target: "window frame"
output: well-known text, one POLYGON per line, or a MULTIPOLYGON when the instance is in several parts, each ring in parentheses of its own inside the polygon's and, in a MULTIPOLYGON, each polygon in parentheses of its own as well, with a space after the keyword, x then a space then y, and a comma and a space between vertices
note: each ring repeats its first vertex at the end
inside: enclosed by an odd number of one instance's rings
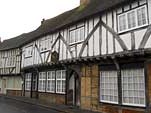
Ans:
POLYGON ((56 93, 61 94, 66 94, 66 70, 57 70, 56 73, 56 93), (58 81, 61 81, 60 87, 61 85, 61 90, 63 90, 63 85, 63 81, 65 81, 65 89, 64 87, 65 91, 64 92, 62 91, 58 91, 57 87, 58 88, 57 86, 58 84, 58 81), (57 78, 57 72, 61 71, 59 72, 61 72, 60 78, 57 78), (63 73, 64 71, 65 75, 64 74, 65 78, 63 78, 63 74, 62 73, 63 73))
POLYGON ((25 47, 25 58, 27 58, 32 57, 33 53, 33 45, 28 45, 30 46, 25 47), (28 53, 29 52, 30 49, 31 54, 28 53), (27 52, 27 51, 28 51, 28 52, 27 52))
MULTIPOLYGON (((135 64, 136 63, 132 63, 128 64, 122 64, 120 69, 119 72, 120 75, 117 75, 118 79, 117 84, 118 84, 117 88, 118 86, 118 103, 116 103, 108 101, 101 101, 101 82, 100 84, 101 80, 101 75, 100 73, 99 80, 99 101, 100 103, 111 104, 126 106, 130 106, 134 107, 143 108, 147 106, 146 103, 146 86, 145 88, 146 84, 146 71, 143 63, 139 63, 135 64), (138 94, 139 101, 135 104, 128 103, 124 103, 123 98, 124 98, 123 91, 124 90, 122 82, 122 70, 126 69, 124 70, 128 69, 133 70, 133 71, 137 69, 137 70, 141 70, 141 69, 145 70, 141 73, 143 73, 143 77, 144 83, 140 82, 142 83, 138 84, 137 85, 142 88, 143 87, 144 87, 142 92, 142 90, 138 90, 138 92, 134 92, 138 94), (142 104, 140 104, 142 100, 139 99, 144 99, 144 103, 142 104), (143 95, 142 93, 143 92, 143 95)), ((101 66, 100 71, 98 72, 105 71, 111 71, 115 69, 110 65, 111 66, 106 67, 108 66, 101 66)), ((135 75, 134 74, 132 75, 137 77, 136 78, 138 77, 135 75)), ((136 82, 132 83, 135 84, 135 83, 136 82)), ((135 89, 137 90, 136 87, 135 89)))
MULTIPOLYGON (((118 91, 118 79, 118 74, 116 70, 103 70, 101 71, 100 72, 100 93, 99 91, 100 96, 99 101, 102 103, 106 103, 115 104, 119 104, 119 100, 118 95, 119 92, 118 92, 117 93, 117 102, 113 101, 103 100, 101 100, 101 96, 103 96, 101 94, 102 90, 101 92, 102 88, 101 90, 101 83, 102 85, 101 80, 102 73, 107 72, 115 72, 117 79, 117 84, 116 82, 117 86, 117 92, 118 91)), ((113 76, 112 74, 111 76, 113 76)), ((104 84, 105 84, 105 83, 104 82, 104 84)), ((104 88, 104 90, 105 90, 105 89, 104 88)))
POLYGON ((15 64, 16 56, 9 56, 11 57, 7 57, 6 60, 6 67, 15 67, 15 64))
POLYGON ((41 92, 46 92, 46 84, 47 80, 46 77, 47 79, 46 75, 47 76, 46 72, 39 72, 39 76, 38 85, 38 91, 41 92), (40 80, 42 83, 40 87, 40 80), (40 76, 41 76, 41 77, 40 78, 40 76), (45 76, 45 77, 44 78, 44 76, 45 76), (44 86, 44 87, 43 88, 43 86, 44 86))
POLYGON ((48 47, 51 47, 52 41, 52 37, 51 36, 47 36, 39 40, 39 47, 40 53, 43 53, 49 51, 51 49, 48 47), (45 47, 45 49, 43 51, 42 48, 45 47))
POLYGON ((117 15, 117 17, 118 23, 117 21, 118 27, 118 33, 121 33, 129 31, 140 28, 147 26, 149 24, 148 19, 148 10, 147 12, 148 9, 146 4, 143 5, 138 7, 125 12, 117 15), (145 8, 145 15, 146 19, 145 17, 146 23, 147 24, 139 25, 138 24, 138 10, 143 8, 144 8, 145 8), (134 11, 135 12, 134 16, 135 14, 135 22, 136 26, 131 28, 128 28, 128 14, 134 11), (120 31, 120 23, 119 18, 124 15, 125 15, 126 25, 126 26, 125 30, 120 31))
MULTIPOLYGON (((56 89, 56 72, 55 71, 49 71, 47 72, 47 80, 46 83, 47 83, 47 85, 46 85, 46 92, 55 93, 55 89, 56 89), (55 87, 54 87, 54 91, 51 90, 48 90, 48 81, 51 81, 51 82, 54 81, 54 85, 55 87), (51 73, 51 78, 50 79, 48 73, 51 73), (54 78, 52 78, 52 73, 54 73, 54 78)), ((50 86, 50 88, 49 89, 51 89, 52 86, 50 86)), ((53 85, 51 84, 51 85, 53 85)))
MULTIPOLYGON (((121 69, 121 80, 122 84, 121 82, 122 92, 122 105, 134 106, 145 107, 146 105, 146 95, 145 82, 145 69, 143 68, 138 68, 134 69, 121 69), (144 90, 144 97, 137 97, 140 98, 144 98, 144 104, 140 104, 136 103, 138 104, 132 103, 125 103, 124 100, 123 90, 124 92, 123 83, 123 76, 127 76, 126 75, 122 75, 124 71, 126 71, 129 70, 130 72, 130 70, 134 72, 135 71, 142 70, 143 72, 143 76, 142 74, 143 78, 143 83, 137 83, 138 85, 143 84, 145 85, 143 85, 144 89, 143 92, 144 90)), ((137 84, 133 81, 132 80, 132 84, 131 82, 129 82, 126 84, 130 84, 131 83, 133 86, 133 84, 137 84)), ((138 89, 137 91, 139 92, 143 90, 138 89)), ((134 98, 136 97, 132 97, 132 94, 131 97, 126 97, 129 98, 134 98)), ((129 94, 130 89, 127 89, 127 90, 129 94)), ((134 74, 133 77, 134 79, 134 74)), ((134 91, 133 89, 132 91, 134 91)), ((137 76, 138 78, 138 75, 137 76)))
POLYGON ((69 45, 72 45, 83 42, 85 39, 85 25, 82 25, 77 27, 73 29, 70 29, 69 32, 69 40, 68 38, 69 45), (76 40, 72 42, 71 41, 71 32, 73 32, 75 36, 75 39, 78 39, 78 40, 76 40), (82 40, 81 37, 81 29, 83 29, 83 36, 84 36, 82 40), (76 33, 77 35, 80 34, 80 37, 77 36, 77 38, 76 37, 76 33), (80 32, 80 33, 79 34, 79 32, 80 32), (80 41, 79 39, 80 38, 80 41))
POLYGON ((31 85, 32 73, 26 73, 25 76, 25 91, 31 91, 31 85), (30 88, 27 88, 27 81, 29 86, 28 87, 30 88))

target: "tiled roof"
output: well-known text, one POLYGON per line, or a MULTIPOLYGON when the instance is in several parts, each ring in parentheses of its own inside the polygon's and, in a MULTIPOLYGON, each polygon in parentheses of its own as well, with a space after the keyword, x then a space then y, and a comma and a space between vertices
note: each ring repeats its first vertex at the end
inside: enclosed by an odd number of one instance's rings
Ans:
POLYGON ((44 21, 42 25, 35 30, 29 33, 23 34, 14 38, 6 40, 2 43, 0 45, 0 50, 6 50, 14 48, 20 47, 25 44, 30 42, 40 37, 41 36, 45 35, 49 33, 54 32, 65 27, 82 20, 88 18, 93 15, 100 14, 98 13, 103 13, 104 11, 114 7, 121 4, 121 3, 126 2, 133 1, 131 0, 91 0, 91 1, 88 5, 84 6, 82 5, 78 7, 66 12, 55 17, 44 21))

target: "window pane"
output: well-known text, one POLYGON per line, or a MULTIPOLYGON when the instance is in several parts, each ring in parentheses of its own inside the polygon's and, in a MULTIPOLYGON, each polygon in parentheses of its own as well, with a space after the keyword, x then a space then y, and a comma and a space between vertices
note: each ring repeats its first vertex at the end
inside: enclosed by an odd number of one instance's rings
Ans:
POLYGON ((144 80, 144 69, 125 69, 121 71, 122 77, 122 90, 123 98, 122 96, 123 104, 126 105, 130 105, 139 106, 137 105, 141 106, 145 106, 145 85, 144 81, 139 82, 141 81, 139 81, 140 78, 144 80), (128 77, 128 81, 127 79, 128 77))
POLYGON ((126 18, 125 14, 120 16, 119 17, 119 30, 122 31, 126 29, 126 18))
POLYGON ((25 77, 25 90, 31 90, 31 78, 32 74, 31 73, 27 73, 25 77))
POLYGON ((46 72, 40 72, 39 75, 39 81, 38 90, 41 91, 45 91, 46 85, 46 72))
POLYGON ((47 91, 50 92, 55 92, 55 71, 49 71, 47 74, 47 91))
POLYGON ((84 26, 79 28, 78 28, 71 31, 70 32, 70 36, 69 43, 74 43, 79 42, 84 40, 84 26))
POLYGON ((143 7, 137 10, 138 26, 145 25, 147 22, 146 18, 147 20, 146 16, 145 7, 143 7))
POLYGON ((119 15, 118 18, 119 23, 118 21, 119 26, 118 24, 119 30, 119 32, 126 31, 134 29, 141 27, 143 27, 143 25, 146 25, 148 20, 147 19, 147 8, 146 8, 147 6, 146 5, 142 6, 138 8, 133 9, 129 11, 119 15))
POLYGON ((118 93, 117 78, 117 72, 115 71, 101 71, 100 74, 100 101, 103 102, 112 103, 116 103, 117 105, 118 101, 118 93))
POLYGON ((63 70, 58 71, 55 73, 57 73, 56 84, 56 92, 59 93, 63 93, 64 95, 65 91, 65 88, 66 84, 65 86, 66 82, 66 73, 65 72, 67 71, 63 70))
POLYGON ((133 12, 129 12, 127 15, 128 21, 128 27, 129 29, 135 27, 136 27, 136 22, 135 11, 131 11, 133 12))

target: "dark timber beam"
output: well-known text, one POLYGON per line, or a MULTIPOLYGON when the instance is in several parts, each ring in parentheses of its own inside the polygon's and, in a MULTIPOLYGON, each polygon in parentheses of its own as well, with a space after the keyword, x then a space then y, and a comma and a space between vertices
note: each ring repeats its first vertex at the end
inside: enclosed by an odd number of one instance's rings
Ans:
POLYGON ((107 29, 119 43, 123 50, 128 50, 128 49, 123 41, 115 31, 107 25, 101 20, 100 21, 101 25, 107 29))
POLYGON ((57 38, 53 44, 50 49, 47 57, 46 61, 47 63, 52 52, 52 50, 57 42, 60 38, 60 33, 57 38))
POLYGON ((69 51, 72 58, 73 58, 73 53, 72 55, 71 49, 67 42, 61 34, 60 33, 60 38, 66 46, 68 50, 69 51))
POLYGON ((135 36, 134 32, 131 32, 131 49, 134 50, 135 48, 135 36))
POLYGON ((42 63, 43 63, 43 60, 39 49, 36 43, 35 46, 35 47, 37 50, 42 63))
POLYGON ((94 33, 100 25, 101 24, 100 20, 95 26, 93 29, 88 35, 83 43, 82 47, 79 54, 79 57, 81 57, 84 50, 89 40, 94 33))
POLYGON ((59 33, 58 37, 57 38, 51 47, 51 50, 50 48, 49 53, 47 57, 46 62, 48 62, 50 56, 54 47, 59 39, 62 40, 65 45, 66 45, 67 49, 69 52, 72 58, 73 58, 73 53, 72 55, 71 49, 67 42, 65 40, 63 36, 59 33))
POLYGON ((139 49, 143 49, 145 46, 151 34, 151 24, 147 29, 147 30, 144 36, 143 37, 143 38, 140 44, 139 49))

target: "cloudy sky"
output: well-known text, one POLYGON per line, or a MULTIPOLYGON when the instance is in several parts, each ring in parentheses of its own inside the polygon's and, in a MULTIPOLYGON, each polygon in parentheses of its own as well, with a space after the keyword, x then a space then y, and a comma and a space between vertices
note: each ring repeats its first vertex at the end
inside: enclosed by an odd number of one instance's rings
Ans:
POLYGON ((2 40, 14 37, 19 35, 23 33, 29 32, 35 29, 41 24, 41 20, 44 18, 46 19, 51 18, 59 14, 71 9, 79 5, 80 0, 0 0, 0 36, 2 39, 2 40))

